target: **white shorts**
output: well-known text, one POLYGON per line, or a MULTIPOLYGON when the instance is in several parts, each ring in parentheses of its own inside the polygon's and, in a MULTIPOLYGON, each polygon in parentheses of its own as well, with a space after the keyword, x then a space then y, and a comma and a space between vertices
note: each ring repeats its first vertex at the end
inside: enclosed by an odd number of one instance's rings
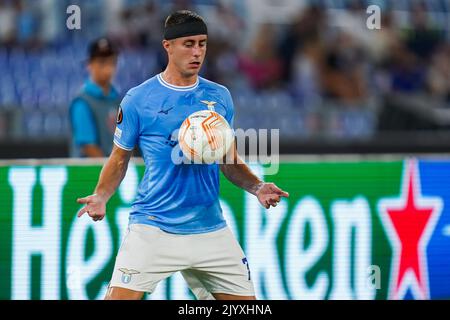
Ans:
POLYGON ((246 258, 239 244, 228 227, 212 232, 188 235, 183 235, 167 233, 156 227, 142 224, 131 224, 119 250, 110 284, 111 287, 120 287, 138 291, 152 293, 160 281, 170 276, 176 272, 180 271, 197 299, 214 299, 211 293, 222 293, 243 296, 251 296, 255 295, 246 258))

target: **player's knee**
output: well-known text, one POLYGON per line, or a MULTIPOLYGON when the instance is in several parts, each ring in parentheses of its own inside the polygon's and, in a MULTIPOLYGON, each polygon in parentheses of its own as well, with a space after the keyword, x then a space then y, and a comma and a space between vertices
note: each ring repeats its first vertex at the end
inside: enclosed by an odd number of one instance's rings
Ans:
POLYGON ((230 294, 220 293, 213 293, 214 298, 217 300, 257 300, 255 296, 243 296, 230 294))
POLYGON ((141 300, 143 296, 143 292, 136 291, 124 288, 116 287, 109 287, 105 297, 105 300, 141 300))

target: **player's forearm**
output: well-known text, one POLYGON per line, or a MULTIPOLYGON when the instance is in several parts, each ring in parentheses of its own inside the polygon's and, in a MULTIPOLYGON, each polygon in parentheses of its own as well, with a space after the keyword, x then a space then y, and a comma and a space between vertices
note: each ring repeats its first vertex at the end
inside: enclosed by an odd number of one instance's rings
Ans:
POLYGON ((256 196, 257 191, 263 182, 258 177, 253 174, 248 166, 245 163, 241 162, 240 163, 230 164, 221 164, 221 170, 225 177, 234 184, 239 187, 256 196))
POLYGON ((125 176, 128 165, 128 159, 113 156, 109 158, 107 162, 102 169, 98 183, 95 189, 95 193, 103 198, 105 202, 109 200, 125 176))

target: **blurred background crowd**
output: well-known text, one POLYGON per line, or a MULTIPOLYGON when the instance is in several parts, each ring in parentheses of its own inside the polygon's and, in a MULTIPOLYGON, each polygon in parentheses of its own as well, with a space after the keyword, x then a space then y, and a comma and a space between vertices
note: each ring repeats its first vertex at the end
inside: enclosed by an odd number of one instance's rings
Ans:
MULTIPOLYGON (((350 144, 354 141, 375 145, 382 139, 386 143, 412 144, 415 139, 424 145, 441 142, 441 148, 449 145, 450 105, 450 0, 407 1, 403 0, 286 0, 280 1, 256 0, 17 0, 0 0, 0 142, 34 141, 62 147, 66 143, 70 130, 67 112, 71 100, 77 93, 87 76, 85 65, 87 44, 94 38, 106 35, 119 44, 121 51, 115 84, 122 94, 162 70, 167 62, 161 46, 163 22, 166 16, 175 9, 191 9, 204 17, 209 27, 207 62, 202 71, 204 77, 228 86, 232 92, 236 109, 236 128, 280 128, 281 141, 295 152, 297 143, 321 144, 325 142, 350 144), (81 30, 70 30, 66 27, 67 7, 76 3, 81 9, 81 30), (381 7, 381 29, 370 30, 365 23, 370 15, 366 10, 372 3, 381 7)), ((63 150, 50 155, 65 155, 63 150)), ((3 152, 0 157, 9 157, 3 152)))

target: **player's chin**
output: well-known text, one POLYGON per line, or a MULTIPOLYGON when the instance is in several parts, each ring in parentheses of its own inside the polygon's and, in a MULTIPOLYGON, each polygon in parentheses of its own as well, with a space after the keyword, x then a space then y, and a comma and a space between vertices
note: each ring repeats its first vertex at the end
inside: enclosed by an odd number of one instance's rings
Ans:
POLYGON ((197 64, 191 63, 193 64, 188 64, 186 72, 189 73, 191 73, 193 75, 198 74, 200 70, 202 65, 201 63, 197 64))

